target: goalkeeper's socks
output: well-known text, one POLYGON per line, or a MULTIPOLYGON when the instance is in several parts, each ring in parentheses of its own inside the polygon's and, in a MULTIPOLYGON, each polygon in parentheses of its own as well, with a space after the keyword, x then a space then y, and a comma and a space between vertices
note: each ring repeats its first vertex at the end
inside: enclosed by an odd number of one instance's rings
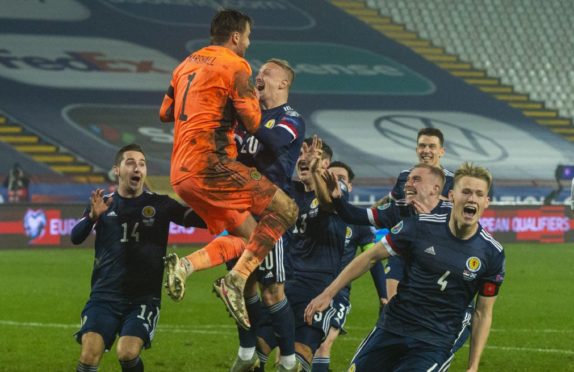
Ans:
POLYGON ((316 357, 313 359, 312 366, 312 371, 315 372, 328 372, 329 370, 330 361, 330 357, 316 357))
POLYGON ((78 363, 76 368, 76 372, 97 372, 98 370, 98 368, 97 364, 96 366, 89 365, 79 362, 78 363))
POLYGON ((134 359, 129 361, 120 361, 121 369, 122 367, 122 372, 143 372, 144 370, 144 365, 142 360, 139 356, 134 359))

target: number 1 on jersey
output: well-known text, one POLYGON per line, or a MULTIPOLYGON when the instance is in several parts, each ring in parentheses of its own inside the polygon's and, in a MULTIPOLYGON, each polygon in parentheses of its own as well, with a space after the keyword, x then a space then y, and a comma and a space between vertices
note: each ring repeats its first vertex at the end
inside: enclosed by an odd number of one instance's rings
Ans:
POLYGON ((185 103, 187 99, 188 92, 192 82, 196 74, 195 72, 189 75, 188 74, 188 79, 186 87, 183 98, 182 106, 182 110, 179 119, 185 121, 187 120, 187 116, 185 113, 185 103))

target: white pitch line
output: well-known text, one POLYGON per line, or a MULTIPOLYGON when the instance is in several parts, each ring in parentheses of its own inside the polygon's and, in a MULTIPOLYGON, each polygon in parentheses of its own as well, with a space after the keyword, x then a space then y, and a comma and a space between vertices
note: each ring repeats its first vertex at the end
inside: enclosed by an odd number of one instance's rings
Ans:
MULTIPOLYGON (((225 335, 231 335, 235 333, 236 326, 230 325, 159 325, 157 330, 161 333, 183 333, 202 334, 225 335)), ((12 326, 21 327, 44 328, 79 329, 80 325, 76 324, 43 323, 39 322, 24 322, 5 320, 0 320, 0 326, 12 326)), ((493 346, 487 345, 487 349, 510 351, 547 353, 569 355, 574 355, 574 350, 558 349, 531 348, 523 347, 493 346)), ((572 333, 574 330, 554 330, 550 329, 542 330, 537 330, 513 329, 512 331, 560 333, 572 333)), ((364 338, 345 336, 339 338, 340 342, 360 342, 364 338)), ((505 330, 500 329, 497 331, 501 332, 505 330)), ((468 343, 463 346, 468 348, 468 343)), ((358 327, 353 330, 361 329, 358 327)))

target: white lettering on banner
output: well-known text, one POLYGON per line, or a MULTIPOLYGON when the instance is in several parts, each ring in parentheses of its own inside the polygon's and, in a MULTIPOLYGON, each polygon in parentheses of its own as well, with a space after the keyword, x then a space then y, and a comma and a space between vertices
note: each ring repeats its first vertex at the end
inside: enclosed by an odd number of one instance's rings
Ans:
POLYGON ((513 232, 517 233, 530 232, 543 232, 545 231, 550 233, 563 232, 568 232, 570 229, 570 221, 568 217, 556 216, 533 216, 529 217, 482 217, 480 220, 481 225, 490 233, 503 232, 513 232))
MULTIPOLYGON (((296 73, 297 74, 322 75, 337 75, 360 76, 373 76, 380 75, 398 77, 406 75, 398 69, 392 66, 381 64, 374 65, 354 64, 342 65, 344 64, 323 64, 299 63, 292 66, 296 73)), ((250 61, 253 70, 257 72, 264 63, 264 61, 254 59, 250 61)))
POLYGON ((539 232, 543 231, 554 232, 566 232, 570 230, 570 221, 568 217, 563 217, 557 216, 555 217, 514 217, 512 221, 512 228, 514 232, 539 232))
POLYGON ((70 235, 73 228, 79 221, 79 219, 70 218, 66 219, 55 218, 51 218, 49 221, 49 235, 56 235, 63 236, 70 235))
POLYGON ((511 231, 510 228, 510 219, 508 218, 486 217, 480 218, 480 223, 487 231, 491 233, 500 232, 507 232, 511 231))
POLYGON ((177 225, 173 223, 170 223, 169 232, 171 234, 179 234, 190 235, 194 234, 195 230, 195 228, 193 227, 189 227, 187 228, 183 226, 177 225))
POLYGON ((0 34, 0 77, 32 85, 63 88, 116 89, 126 90, 165 91, 165 85, 171 71, 180 62, 159 51, 121 40, 91 37, 57 36, 10 34, 0 34))

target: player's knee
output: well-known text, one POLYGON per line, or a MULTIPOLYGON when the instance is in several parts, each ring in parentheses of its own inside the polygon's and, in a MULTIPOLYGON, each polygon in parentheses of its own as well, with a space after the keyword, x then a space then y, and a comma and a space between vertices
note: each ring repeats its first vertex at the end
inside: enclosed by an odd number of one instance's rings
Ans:
POLYGON ((285 298, 284 291, 284 287, 283 283, 271 283, 273 284, 265 285, 261 293, 262 299, 266 306, 271 306, 280 302, 285 298))
POLYGON ((87 348, 85 350, 83 347, 80 356, 80 361, 81 363, 86 365, 95 366, 99 365, 102 356, 101 353, 100 353, 93 349, 87 348))
POLYGON ((309 346, 298 342, 295 342, 295 350, 296 354, 300 355, 309 365, 312 363, 313 356, 313 352, 309 346))
POLYGON ((122 343, 124 344, 118 344, 117 350, 117 354, 118 360, 123 361, 128 361, 136 359, 139 356, 141 349, 140 345, 132 344, 122 343))
POLYGON ((267 355, 268 355, 271 353, 272 349, 264 338, 260 337, 258 337, 257 340, 257 351, 262 354, 267 355))

